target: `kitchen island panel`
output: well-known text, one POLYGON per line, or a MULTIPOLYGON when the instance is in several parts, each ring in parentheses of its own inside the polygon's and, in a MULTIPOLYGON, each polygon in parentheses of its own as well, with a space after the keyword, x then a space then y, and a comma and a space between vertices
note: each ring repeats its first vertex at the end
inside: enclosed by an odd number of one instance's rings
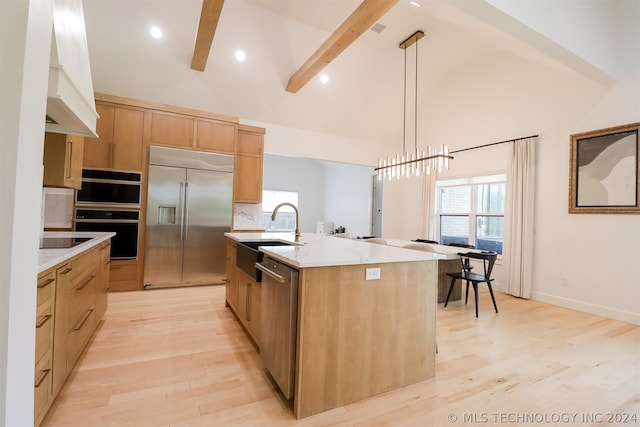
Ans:
POLYGON ((435 366, 435 338, 437 263, 428 261, 309 268, 301 269, 299 297, 296 381, 294 400, 294 413, 297 418, 305 417, 433 377, 435 366), (381 268, 380 280, 365 280, 365 268, 381 268))

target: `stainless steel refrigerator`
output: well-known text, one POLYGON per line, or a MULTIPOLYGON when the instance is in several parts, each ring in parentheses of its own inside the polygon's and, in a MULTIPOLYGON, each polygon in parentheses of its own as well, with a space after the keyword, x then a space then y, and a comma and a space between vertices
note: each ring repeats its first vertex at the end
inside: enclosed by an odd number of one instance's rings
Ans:
POLYGON ((144 289, 226 283, 226 245, 224 233, 230 231, 232 214, 233 156, 150 146, 145 242, 144 289))

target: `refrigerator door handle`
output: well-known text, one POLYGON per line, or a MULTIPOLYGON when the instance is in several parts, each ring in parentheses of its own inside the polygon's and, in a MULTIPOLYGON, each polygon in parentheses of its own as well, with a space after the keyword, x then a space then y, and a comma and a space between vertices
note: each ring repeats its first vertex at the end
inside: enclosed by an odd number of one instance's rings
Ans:
POLYGON ((186 199, 185 201, 186 187, 186 183, 181 181, 180 186, 180 196, 179 194, 180 199, 180 241, 185 240, 184 236, 185 220, 184 215, 185 217, 185 207, 186 199))
POLYGON ((187 181, 183 184, 185 185, 184 190, 184 201, 183 208, 184 212, 183 216, 184 232, 184 241, 188 240, 188 229, 189 221, 188 217, 189 207, 189 182, 187 181))

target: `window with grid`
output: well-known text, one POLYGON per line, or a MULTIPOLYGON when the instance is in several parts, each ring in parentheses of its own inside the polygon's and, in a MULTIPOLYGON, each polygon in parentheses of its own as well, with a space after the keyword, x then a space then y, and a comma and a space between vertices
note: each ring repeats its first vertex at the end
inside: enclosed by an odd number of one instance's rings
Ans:
POLYGON ((437 182, 438 235, 441 244, 470 244, 481 250, 490 250, 502 254, 502 250, 504 234, 504 215, 506 188, 506 174, 441 181, 437 182))
POLYGON ((296 226, 296 221, 294 209, 286 205, 279 209, 275 220, 271 221, 271 216, 275 207, 279 204, 284 202, 288 202, 298 206, 298 192, 271 190, 264 190, 262 201, 262 220, 266 231, 288 231, 295 230, 296 226))

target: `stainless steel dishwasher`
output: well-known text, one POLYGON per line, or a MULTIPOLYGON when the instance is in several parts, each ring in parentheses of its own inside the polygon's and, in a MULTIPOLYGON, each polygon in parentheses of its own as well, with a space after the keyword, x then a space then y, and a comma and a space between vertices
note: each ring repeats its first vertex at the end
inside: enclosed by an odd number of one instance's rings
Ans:
POLYGON ((265 366, 287 399, 292 399, 294 390, 297 323, 298 283, 299 271, 265 255, 263 261, 255 264, 256 268, 262 271, 261 318, 261 335, 260 354, 265 366))

